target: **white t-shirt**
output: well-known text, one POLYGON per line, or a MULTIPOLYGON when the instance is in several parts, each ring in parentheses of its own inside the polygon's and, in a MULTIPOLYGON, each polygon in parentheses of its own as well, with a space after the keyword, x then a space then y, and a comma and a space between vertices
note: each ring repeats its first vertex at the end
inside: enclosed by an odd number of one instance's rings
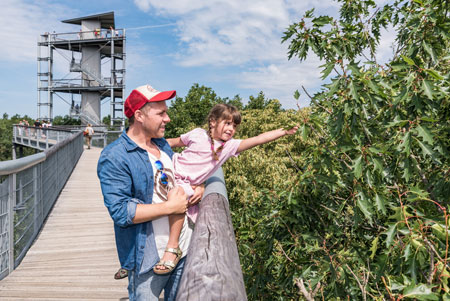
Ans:
MULTIPOLYGON (((164 167, 164 172, 168 177, 168 188, 166 188, 160 184, 160 174, 157 170, 155 163, 158 159, 150 153, 148 153, 150 161, 151 162, 154 174, 154 188, 153 203, 161 203, 166 201, 168 191, 175 186, 173 169, 174 170, 172 162, 169 156, 161 150, 160 152, 161 155, 159 159, 162 163, 164 167)), ((152 221, 154 235, 159 257, 162 258, 169 239, 169 234, 170 232, 168 216, 164 216, 152 221)), ((184 257, 187 253, 193 230, 193 227, 189 225, 187 217, 185 217, 183 227, 179 239, 179 245, 184 257)))

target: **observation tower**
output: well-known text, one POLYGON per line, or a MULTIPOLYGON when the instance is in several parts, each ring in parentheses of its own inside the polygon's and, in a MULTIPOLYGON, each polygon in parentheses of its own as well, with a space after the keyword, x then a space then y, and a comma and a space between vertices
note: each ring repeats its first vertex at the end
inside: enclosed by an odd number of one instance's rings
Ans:
POLYGON ((82 26, 78 31, 63 33, 46 33, 41 35, 38 44, 38 52, 37 56, 38 66, 38 98, 37 102, 38 110, 38 118, 44 120, 53 120, 53 103, 55 98, 61 99, 70 106, 70 117, 80 118, 83 124, 90 123, 94 125, 101 125, 101 106, 109 100, 110 106, 111 126, 124 126, 125 122, 123 105, 125 92, 125 63, 126 59, 125 48, 125 29, 115 29, 114 11, 100 14, 65 20, 61 22, 82 26))

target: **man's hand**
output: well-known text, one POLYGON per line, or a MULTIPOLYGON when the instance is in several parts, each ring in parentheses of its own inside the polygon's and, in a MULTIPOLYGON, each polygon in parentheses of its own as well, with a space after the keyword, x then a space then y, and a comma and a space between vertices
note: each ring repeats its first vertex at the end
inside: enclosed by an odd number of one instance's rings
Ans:
POLYGON ((187 210, 188 205, 187 196, 185 192, 184 193, 184 189, 179 186, 174 187, 171 191, 169 191, 166 204, 168 206, 171 213, 169 214, 184 214, 187 210))
POLYGON ((191 198, 190 198, 188 203, 188 207, 190 207, 200 202, 203 196, 205 188, 204 184, 203 184, 196 186, 192 186, 192 188, 194 191, 194 193, 191 198))

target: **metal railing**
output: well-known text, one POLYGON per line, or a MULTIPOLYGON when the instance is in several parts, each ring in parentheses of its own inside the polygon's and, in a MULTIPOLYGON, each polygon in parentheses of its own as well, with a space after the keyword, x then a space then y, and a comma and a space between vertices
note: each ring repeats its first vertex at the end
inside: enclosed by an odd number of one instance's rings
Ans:
MULTIPOLYGON (((55 137, 51 136, 49 131, 45 134, 37 128, 36 135, 33 140, 40 141, 42 134, 56 138, 57 143, 43 152, 19 159, 0 162, 0 279, 2 279, 14 270, 23 258, 38 234, 45 220, 81 155, 83 151, 83 132, 68 133, 64 140, 59 136, 55 137)), ((21 139, 24 134, 23 132, 16 138, 21 139)))
POLYGON ((29 126, 19 125, 13 125, 13 143, 41 150, 47 149, 61 141, 65 140, 74 134, 71 130, 61 128, 52 127, 46 128, 29 126))
MULTIPOLYGON (((94 130, 94 134, 91 141, 91 146, 103 148, 115 140, 121 135, 123 131, 120 127, 112 128, 108 126, 102 125, 91 125, 94 130)), ((74 132, 83 131, 85 130, 86 126, 82 125, 63 125, 57 127, 59 128, 74 132)))
MULTIPOLYGON (((87 127, 83 125, 62 125, 46 128, 38 128, 31 126, 13 125, 13 143, 41 150, 45 150, 59 142, 64 140, 75 133, 82 131, 87 127)), ((90 144, 95 147, 99 147, 103 148, 110 143, 115 140, 121 135, 122 131, 120 128, 112 129, 103 125, 93 125, 94 133, 90 144)))

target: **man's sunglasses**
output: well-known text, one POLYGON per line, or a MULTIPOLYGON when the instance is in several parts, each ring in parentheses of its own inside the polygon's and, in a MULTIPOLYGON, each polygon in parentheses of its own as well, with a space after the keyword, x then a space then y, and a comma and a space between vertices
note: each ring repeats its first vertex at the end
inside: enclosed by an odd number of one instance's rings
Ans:
POLYGON ((161 184, 166 185, 168 184, 168 178, 167 174, 162 171, 164 171, 164 167, 163 163, 159 160, 158 159, 155 163, 155 165, 157 169, 157 171, 161 173, 159 180, 161 184))

